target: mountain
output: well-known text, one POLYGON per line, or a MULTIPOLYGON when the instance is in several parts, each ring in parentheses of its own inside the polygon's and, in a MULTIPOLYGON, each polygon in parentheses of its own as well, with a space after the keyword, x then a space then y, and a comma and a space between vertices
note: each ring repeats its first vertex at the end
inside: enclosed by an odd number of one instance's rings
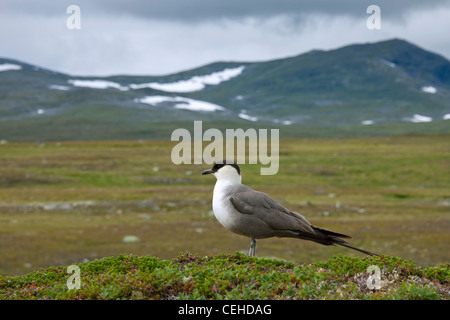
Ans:
POLYGON ((282 137, 309 136, 344 136, 450 132, 450 88, 450 62, 442 56, 432 53, 403 40, 395 39, 376 43, 358 44, 327 51, 315 50, 293 57, 263 62, 220 62, 167 76, 139 76, 121 75, 106 77, 80 77, 52 71, 11 59, 0 59, 0 140, 21 141, 96 140, 107 139, 170 139, 171 131, 181 127, 192 130, 194 120, 203 120, 203 128, 279 128, 282 137))

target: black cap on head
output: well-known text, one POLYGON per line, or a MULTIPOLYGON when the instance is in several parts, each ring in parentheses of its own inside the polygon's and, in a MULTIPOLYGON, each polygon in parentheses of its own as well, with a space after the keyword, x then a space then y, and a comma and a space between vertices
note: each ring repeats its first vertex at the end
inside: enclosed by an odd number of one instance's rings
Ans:
POLYGON ((213 172, 215 172, 219 170, 221 168, 226 165, 230 165, 234 167, 237 171, 239 175, 241 174, 239 166, 233 161, 227 160, 222 160, 224 161, 219 161, 215 163, 212 169, 213 172))
POLYGON ((239 167, 234 161, 228 160, 222 160, 224 161, 219 161, 214 164, 212 168, 213 169, 209 169, 202 172, 202 175, 213 173, 217 172, 218 170, 226 165, 229 165, 234 167, 240 176, 241 172, 239 167))

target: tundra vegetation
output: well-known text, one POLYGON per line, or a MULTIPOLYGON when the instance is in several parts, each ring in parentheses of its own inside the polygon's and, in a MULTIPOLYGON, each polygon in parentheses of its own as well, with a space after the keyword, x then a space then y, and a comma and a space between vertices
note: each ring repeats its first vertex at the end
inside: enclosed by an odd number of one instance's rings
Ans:
POLYGON ((210 210, 214 178, 202 176, 203 165, 175 165, 169 160, 174 141, 132 141, 13 143, 1 141, 0 153, 0 298, 8 299, 270 299, 448 299, 448 256, 450 240, 450 175, 449 135, 408 136, 325 139, 280 139, 279 173, 272 176, 260 175, 260 165, 242 165, 244 183, 270 195, 292 210, 302 213, 315 225, 351 235, 353 245, 384 255, 380 257, 367 257, 346 248, 321 246, 315 243, 292 239, 270 239, 258 241, 258 258, 248 258, 238 251, 247 252, 248 239, 229 232, 219 225, 210 210), (68 290, 66 282, 69 277, 67 267, 74 264, 80 267, 81 289, 68 290), (367 285, 369 265, 380 267, 380 289, 370 289, 367 285))

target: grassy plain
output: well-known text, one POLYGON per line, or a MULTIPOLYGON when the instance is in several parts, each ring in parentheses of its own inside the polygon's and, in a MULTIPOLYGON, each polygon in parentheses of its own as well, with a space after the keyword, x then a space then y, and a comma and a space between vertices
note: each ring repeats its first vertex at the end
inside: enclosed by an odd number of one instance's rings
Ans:
MULTIPOLYGON (((174 259, 182 252, 197 253, 201 256, 248 251, 249 239, 231 233, 221 227, 212 214, 211 201, 215 177, 200 175, 205 165, 173 165, 170 156, 174 141, 104 141, 98 142, 0 143, 0 275, 24 274, 49 266, 69 265, 122 254, 151 255, 163 259, 174 259), (134 241, 123 241, 129 235, 135 236, 134 241)), ((410 259, 419 266, 433 266, 450 261, 450 135, 424 135, 386 137, 335 139, 289 139, 280 141, 280 171, 274 176, 259 175, 260 165, 242 165, 244 183, 260 191, 266 192, 292 210, 302 213, 315 225, 351 235, 351 244, 381 254, 410 259)), ((311 242, 277 238, 258 241, 257 252, 258 257, 277 257, 297 263, 316 263, 340 254, 360 257, 364 255, 346 248, 322 246, 311 242)))

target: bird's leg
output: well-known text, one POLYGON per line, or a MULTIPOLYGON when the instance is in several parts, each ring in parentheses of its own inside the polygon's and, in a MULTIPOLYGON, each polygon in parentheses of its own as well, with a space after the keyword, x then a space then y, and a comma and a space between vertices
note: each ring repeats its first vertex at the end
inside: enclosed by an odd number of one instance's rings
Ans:
POLYGON ((251 238, 251 245, 250 249, 249 254, 250 257, 254 257, 255 256, 256 246, 256 240, 253 238, 251 238))

